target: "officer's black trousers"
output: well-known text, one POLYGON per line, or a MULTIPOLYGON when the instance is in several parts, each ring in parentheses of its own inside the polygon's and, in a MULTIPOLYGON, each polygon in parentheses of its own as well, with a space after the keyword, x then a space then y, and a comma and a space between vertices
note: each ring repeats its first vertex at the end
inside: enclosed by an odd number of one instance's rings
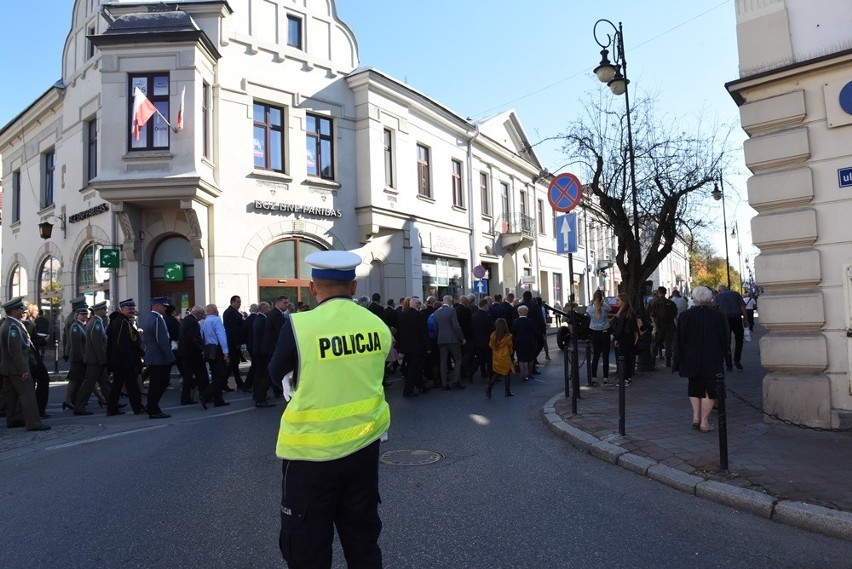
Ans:
MULTIPOLYGON (((253 354, 252 367, 255 371, 253 381, 253 396, 255 403, 260 403, 268 400, 268 392, 270 385, 270 379, 268 369, 270 358, 269 356, 260 354, 253 354)), ((245 384, 248 385, 248 379, 245 384)))
POLYGON ((131 407, 134 413, 140 413, 143 407, 139 387, 137 380, 137 373, 135 367, 116 367, 112 373, 113 380, 112 387, 107 398, 107 412, 117 412, 119 408, 120 399, 122 388, 126 391, 131 407))
POLYGON ((159 403, 169 383, 170 375, 172 364, 166 364, 164 365, 148 365, 149 375, 149 382, 147 402, 147 411, 149 415, 154 415, 162 413, 159 403))
POLYGON ((379 444, 378 440, 363 449, 340 459, 324 462, 283 460, 281 523, 279 545, 282 555, 290 569, 327 569, 331 567, 333 535, 336 527, 349 569, 382 569, 381 551, 377 542, 382 526, 378 513, 378 466, 379 444))

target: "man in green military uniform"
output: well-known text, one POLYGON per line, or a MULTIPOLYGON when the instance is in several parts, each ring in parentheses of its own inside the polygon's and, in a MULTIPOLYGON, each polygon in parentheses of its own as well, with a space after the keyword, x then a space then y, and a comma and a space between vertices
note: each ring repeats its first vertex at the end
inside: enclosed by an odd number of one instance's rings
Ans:
POLYGON ((89 311, 87 306, 83 305, 76 308, 73 314, 75 318, 72 322, 66 335, 67 350, 65 356, 70 362, 70 367, 67 375, 69 384, 66 400, 63 404, 63 411, 66 407, 74 409, 74 400, 68 397, 76 397, 79 391, 79 387, 85 377, 86 367, 84 360, 85 354, 86 320, 89 311), (71 388, 71 382, 75 382, 75 388, 71 388))
POLYGON ((103 301, 91 307, 93 314, 86 326, 84 361, 86 365, 85 379, 82 384, 75 402, 74 415, 89 415, 93 412, 86 410, 86 405, 94 389, 95 385, 99 385, 104 396, 108 398, 110 389, 107 370, 107 340, 105 319, 107 307, 107 302, 103 301))
POLYGON ((337 531, 349 567, 376 569, 383 567, 378 540, 382 525, 378 512, 378 463, 380 438, 390 425, 390 413, 382 384, 385 363, 392 341, 390 330, 381 319, 352 301, 356 290, 355 267, 362 262, 358 255, 344 251, 324 251, 308 255, 304 261, 313 266, 310 290, 319 303, 314 310, 294 313, 284 323, 268 368, 272 382, 281 382, 285 375, 294 377, 283 381, 285 397, 293 396, 281 418, 276 453, 283 461, 280 550, 290 569, 331 567, 334 527, 337 531))
POLYGON ((30 338, 21 320, 25 310, 25 306, 22 297, 16 297, 2 305, 7 316, 0 327, 0 375, 4 379, 3 396, 7 403, 7 427, 25 426, 28 431, 49 430, 51 427, 40 422, 35 396, 33 379, 30 375, 30 352, 33 348, 30 338))
MULTIPOLYGON (((71 339, 70 328, 78 318, 78 313, 81 308, 83 309, 83 326, 85 327, 86 316, 88 315, 88 307, 85 296, 80 296, 71 300, 71 311, 66 318, 64 323, 62 336, 63 354, 63 359, 67 362, 71 357, 72 348, 70 344, 71 339)), ((75 367, 72 365, 67 375, 67 386, 63 410, 67 407, 73 409, 79 390, 80 386, 84 380, 85 370, 85 365, 75 367)))

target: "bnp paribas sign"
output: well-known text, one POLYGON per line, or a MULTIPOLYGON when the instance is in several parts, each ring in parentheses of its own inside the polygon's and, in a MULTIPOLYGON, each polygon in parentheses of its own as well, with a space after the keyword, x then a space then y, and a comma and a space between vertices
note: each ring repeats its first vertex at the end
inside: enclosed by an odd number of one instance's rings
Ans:
POLYGON ((250 206, 257 212, 267 211, 282 214, 300 214, 317 216, 322 217, 334 217, 339 218, 343 216, 341 210, 328 208, 278 202, 255 200, 250 206))

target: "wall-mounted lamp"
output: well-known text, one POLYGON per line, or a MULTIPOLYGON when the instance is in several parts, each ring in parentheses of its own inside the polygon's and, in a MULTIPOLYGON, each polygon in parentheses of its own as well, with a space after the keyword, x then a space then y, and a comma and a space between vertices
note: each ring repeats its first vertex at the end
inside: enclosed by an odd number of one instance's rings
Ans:
MULTIPOLYGON (((45 240, 50 239, 52 235, 53 224, 46 220, 38 224, 40 237, 45 240)), ((64 213, 57 216, 52 216, 48 219, 52 218, 55 222, 57 220, 60 222, 63 233, 63 238, 67 237, 66 224, 66 217, 64 213)))
POLYGON ((145 234, 144 230, 139 230, 138 235, 140 241, 143 241, 145 238, 145 234))

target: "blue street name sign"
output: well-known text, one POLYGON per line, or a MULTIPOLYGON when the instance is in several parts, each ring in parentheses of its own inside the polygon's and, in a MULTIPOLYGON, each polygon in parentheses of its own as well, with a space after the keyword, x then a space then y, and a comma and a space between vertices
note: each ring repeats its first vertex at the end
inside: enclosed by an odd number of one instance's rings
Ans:
POLYGON ((852 187, 852 166, 851 167, 838 169, 838 177, 839 187, 852 187))
POLYGON ((556 224, 557 232, 556 236, 557 246, 557 254, 564 255, 577 253, 578 248, 577 237, 577 214, 572 212, 565 215, 556 216, 556 224))

